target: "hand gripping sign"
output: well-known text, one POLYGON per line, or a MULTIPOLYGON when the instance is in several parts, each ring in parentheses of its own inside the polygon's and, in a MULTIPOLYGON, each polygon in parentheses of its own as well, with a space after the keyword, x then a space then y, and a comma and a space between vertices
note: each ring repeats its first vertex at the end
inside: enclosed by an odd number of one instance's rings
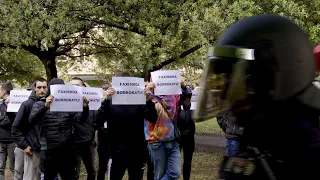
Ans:
POLYGON ((181 75, 179 70, 163 70, 159 71, 151 72, 151 76, 152 80, 156 85, 154 92, 155 95, 177 95, 182 93, 181 90, 181 75))
POLYGON ((115 90, 116 91, 114 95, 112 97, 112 104, 115 105, 131 105, 146 104, 146 98, 144 92, 144 81, 142 78, 130 77, 113 77, 112 80, 112 86, 115 90))
POLYGON ((78 86, 70 85, 51 85, 50 88, 51 93, 54 97, 54 99, 50 106, 50 111, 65 112, 82 112, 83 110, 82 88, 78 86))
POLYGON ((82 90, 82 94, 88 99, 89 103, 89 110, 98 110, 100 108, 102 99, 102 88, 95 88, 87 87, 83 87, 82 90))

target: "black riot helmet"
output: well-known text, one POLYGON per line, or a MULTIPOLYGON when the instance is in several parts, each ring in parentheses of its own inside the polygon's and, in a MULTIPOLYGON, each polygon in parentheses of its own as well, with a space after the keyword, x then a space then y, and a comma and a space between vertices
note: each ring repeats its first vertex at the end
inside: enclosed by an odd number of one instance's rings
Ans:
POLYGON ((244 101, 249 99, 253 96, 258 99, 276 101, 284 101, 291 98, 297 98, 300 102, 316 109, 320 109, 320 92, 312 83, 316 75, 316 61, 313 53, 313 49, 307 36, 301 28, 292 21, 284 17, 276 15, 260 15, 243 19, 230 26, 223 34, 214 47, 210 47, 201 82, 197 108, 195 112, 195 120, 200 121, 205 120, 213 117, 222 110, 230 109, 238 102, 244 101))

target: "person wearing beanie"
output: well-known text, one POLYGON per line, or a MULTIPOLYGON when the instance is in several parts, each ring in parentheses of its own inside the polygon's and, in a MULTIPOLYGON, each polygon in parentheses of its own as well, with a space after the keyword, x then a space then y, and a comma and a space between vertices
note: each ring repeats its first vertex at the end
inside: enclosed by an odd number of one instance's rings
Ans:
POLYGON ((51 94, 50 85, 65 84, 63 80, 55 78, 50 81, 49 85, 48 90, 44 98, 34 104, 30 115, 29 120, 30 124, 40 124, 40 139, 41 149, 46 149, 46 152, 44 162, 44 180, 53 180, 58 172, 63 180, 70 180, 74 179, 75 175, 75 151, 73 145, 74 138, 73 133, 73 126, 76 121, 83 121, 87 119, 89 111, 88 104, 89 103, 85 96, 83 99, 83 112, 54 112, 50 111, 50 104, 53 102, 54 98, 51 94))

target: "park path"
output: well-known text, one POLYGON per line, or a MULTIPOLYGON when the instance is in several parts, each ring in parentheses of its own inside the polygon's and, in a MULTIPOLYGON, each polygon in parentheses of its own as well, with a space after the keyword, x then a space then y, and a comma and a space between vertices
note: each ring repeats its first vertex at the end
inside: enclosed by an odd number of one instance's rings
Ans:
POLYGON ((207 135, 195 135, 195 142, 196 144, 209 146, 218 147, 224 148, 226 145, 226 140, 225 138, 221 136, 207 135))

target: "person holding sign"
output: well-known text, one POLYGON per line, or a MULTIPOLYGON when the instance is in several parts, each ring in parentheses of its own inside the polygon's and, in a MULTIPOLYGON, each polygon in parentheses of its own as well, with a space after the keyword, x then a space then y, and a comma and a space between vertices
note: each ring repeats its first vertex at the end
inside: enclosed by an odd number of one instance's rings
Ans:
POLYGON ((74 138, 72 133, 73 129, 73 124, 77 121, 85 121, 88 117, 89 110, 87 98, 83 97, 83 112, 50 112, 50 106, 54 99, 50 91, 50 86, 58 84, 64 84, 63 80, 54 78, 50 81, 48 91, 44 98, 34 104, 31 112, 29 117, 29 121, 31 125, 39 124, 41 128, 41 132, 40 140, 41 148, 44 147, 47 149, 44 162, 44 180, 53 180, 58 172, 63 180, 70 180, 74 179, 75 175, 75 151, 73 147, 73 142, 74 138))
MULTIPOLYGON (((81 163, 81 158, 85 166, 87 173, 87 180, 95 180, 96 172, 95 174, 94 161, 94 153, 95 143, 94 139, 95 135, 94 130, 94 123, 97 115, 97 111, 91 110, 90 109, 88 118, 84 121, 78 121, 74 123, 75 146, 77 155, 76 160, 76 173, 75 180, 79 179, 81 163)), ((77 77, 74 77, 71 81, 70 83, 77 86, 84 87, 84 83, 82 79, 77 77)))
MULTIPOLYGON (((143 131, 144 119, 151 121, 156 121, 157 117, 157 113, 154 104, 151 100, 151 94, 150 90, 154 89, 154 85, 150 85, 145 88, 146 101, 146 105, 112 105, 112 96, 116 93, 115 89, 111 87, 104 91, 104 97, 105 99, 102 103, 98 113, 101 118, 100 121, 107 122, 108 130, 110 141, 109 145, 110 149, 111 160, 109 169, 110 177, 109 175, 110 180, 118 180, 122 179, 127 168, 128 170, 129 179, 143 179, 144 159, 145 144, 143 131)), ((117 76, 126 76, 125 73, 117 76)))
POLYGON ((7 105, 9 102, 9 95, 11 90, 13 89, 11 83, 1 83, 0 86, 0 139, 0 147, 1 151, 0 152, 0 180, 5 179, 5 171, 7 156, 9 157, 10 165, 10 169, 13 174, 14 174, 14 161, 15 163, 14 149, 16 148, 16 144, 15 144, 11 134, 11 127, 15 117, 15 113, 11 113, 7 112, 7 105))
MULTIPOLYGON (((180 97, 181 89, 179 84, 180 92, 172 90, 170 94, 176 93, 178 94, 173 95, 154 95, 152 100, 155 104, 158 116, 156 121, 147 121, 145 129, 145 137, 148 142, 148 147, 151 158, 153 163, 155 180, 167 179, 178 180, 181 174, 180 151, 178 139, 180 138, 179 131, 176 125, 178 116, 178 112, 180 101, 180 97)), ((168 91, 164 94, 169 94, 168 91)), ((154 91, 156 94, 157 91, 154 91)), ((153 75, 152 80, 153 82, 153 75)), ((158 87, 154 88, 157 89, 158 87)))
MULTIPOLYGON (((97 175, 97 180, 105 180, 105 174, 106 174, 108 169, 109 155, 109 138, 108 133, 107 124, 103 119, 102 123, 101 121, 96 121, 96 127, 98 131, 98 142, 97 151, 99 159, 97 175)), ((103 84, 102 86, 103 92, 105 92, 112 86, 109 84, 103 84)))

